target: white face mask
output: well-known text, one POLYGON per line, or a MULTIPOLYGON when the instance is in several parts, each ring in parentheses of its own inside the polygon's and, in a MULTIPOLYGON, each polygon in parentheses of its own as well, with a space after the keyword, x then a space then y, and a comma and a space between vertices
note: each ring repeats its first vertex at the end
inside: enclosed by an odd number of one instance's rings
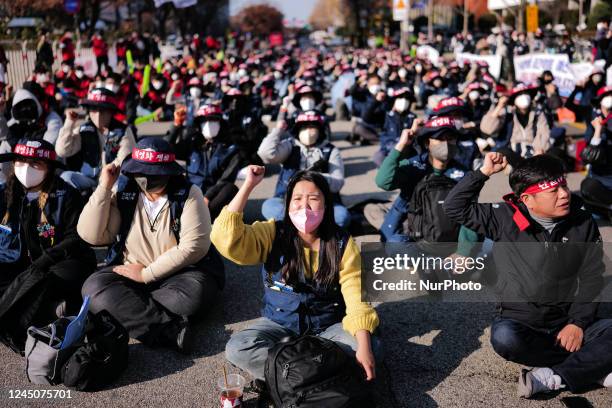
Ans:
POLYGON ((275 79, 281 79, 283 75, 282 74, 281 72, 277 71, 275 71, 274 74, 275 79))
POLYGON ((172 74, 171 77, 172 80, 175 81, 179 79, 179 75, 177 74, 172 74))
POLYGON ((38 74, 36 77, 36 82, 41 85, 46 85, 49 81, 49 75, 47 74, 38 74))
POLYGON ((95 88, 101 88, 105 87, 105 86, 104 82, 100 81, 96 81, 95 84, 95 88))
POLYGON ((314 109, 315 107, 315 99, 309 97, 303 98, 305 97, 301 98, 299 103, 302 110, 305 111, 309 111, 314 109))
POLYGON ((302 129, 299 133, 299 139, 302 144, 306 146, 311 146, 315 144, 318 139, 318 131, 309 129, 310 128, 302 129))
POLYGON ((193 87, 189 89, 190 96, 193 98, 198 98, 201 96, 202 92, 200 88, 193 87))
POLYGON ((407 70, 404 68, 402 68, 398 70, 398 76, 402 79, 406 78, 407 74, 407 70))
POLYGON ((46 176, 46 172, 43 170, 36 169, 27 164, 19 166, 16 166, 14 171, 16 177, 21 184, 26 188, 32 188, 37 186, 41 184, 46 176))
POLYGON ((80 79, 84 77, 84 72, 82 71, 76 71, 75 74, 78 79, 80 79))
POLYGON ((68 73, 70 69, 70 67, 68 66, 64 66, 63 65, 62 70, 64 73, 68 73))
POLYGON ((370 85, 368 88, 369 92, 373 95, 375 95, 381 90, 381 86, 377 84, 375 85, 370 85))
POLYGON ((609 96, 604 97, 601 102, 601 107, 609 110, 612 109, 612 96, 609 95, 609 96))
POLYGON ((156 81, 152 83, 152 87, 156 90, 160 90, 163 86, 163 83, 161 82, 156 81))
POLYGON ((241 78, 247 76, 247 71, 244 69, 239 69, 238 72, 237 76, 241 78))
POLYGON ((201 129, 202 135, 208 140, 215 138, 219 133, 220 129, 220 122, 218 121, 206 121, 202 124, 201 129))
POLYGON ((117 93, 119 90, 119 86, 115 84, 106 84, 105 87, 107 89, 114 93, 117 93))
POLYGON ((529 107, 531 103, 531 98, 529 95, 525 94, 521 94, 515 98, 515 106, 519 108, 520 109, 525 109, 529 107))
POLYGON ((470 100, 475 101, 479 99, 480 97, 480 95, 479 91, 475 90, 469 92, 468 97, 470 100))
POLYGON ((397 98, 394 103, 394 108, 396 111, 401 113, 407 110, 409 106, 409 102, 408 99, 404 98, 397 98))

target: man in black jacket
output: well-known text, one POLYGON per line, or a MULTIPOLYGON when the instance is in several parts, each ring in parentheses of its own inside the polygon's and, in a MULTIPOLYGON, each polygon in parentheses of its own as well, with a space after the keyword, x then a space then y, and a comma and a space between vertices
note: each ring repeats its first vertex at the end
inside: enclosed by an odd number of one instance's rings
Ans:
POLYGON ((447 196, 444 208, 450 218, 496 242, 493 255, 498 275, 496 290, 502 298, 491 331, 491 343, 496 352, 507 360, 536 368, 529 370, 524 369, 519 379, 519 396, 529 398, 535 394, 557 390, 566 386, 575 393, 597 383, 612 387, 612 319, 597 320, 598 301, 603 282, 604 263, 599 231, 590 214, 580 209, 577 200, 572 200, 563 173, 562 163, 550 156, 540 155, 524 160, 511 172, 509 180, 513 193, 504 197, 506 204, 477 204, 478 196, 487 179, 493 174, 503 171, 507 165, 507 160, 501 153, 487 153, 482 168, 465 176, 447 196))

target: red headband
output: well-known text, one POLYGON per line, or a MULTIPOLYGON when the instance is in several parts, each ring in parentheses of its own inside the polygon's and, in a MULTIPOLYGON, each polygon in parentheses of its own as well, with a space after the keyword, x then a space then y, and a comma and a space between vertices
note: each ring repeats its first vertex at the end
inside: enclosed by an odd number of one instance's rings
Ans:
POLYGON ((221 108, 215 105, 203 105, 198 111, 196 115, 197 116, 222 115, 222 111, 221 108))
POLYGON ((434 109, 435 113, 436 112, 446 107, 464 107, 465 103, 460 98, 454 97, 449 97, 451 98, 446 98, 440 101, 434 109))
POLYGON ((311 122, 323 123, 324 122, 324 118, 320 115, 315 114, 311 114, 301 113, 296 120, 296 123, 311 122))
POLYGON ((87 96, 87 100, 94 102, 110 103, 116 105, 116 98, 112 96, 106 95, 100 92, 92 92, 87 96))
POLYGON ((534 194, 545 191, 555 188, 560 185, 563 186, 567 185, 565 177, 559 177, 559 178, 538 183, 528 187, 522 194, 534 194))
POLYGON ((442 117, 437 117, 433 119, 426 122, 424 126, 426 128, 436 128, 441 127, 454 126, 455 122, 453 118, 445 116, 440 116, 442 117))
POLYGON ((132 158, 139 161, 153 163, 170 163, 175 161, 175 154, 171 153, 164 153, 134 148, 132 154, 132 158))
POLYGON ((56 160, 56 152, 52 150, 41 148, 34 147, 21 144, 17 144, 14 149, 14 153, 18 155, 27 157, 45 159, 56 160))

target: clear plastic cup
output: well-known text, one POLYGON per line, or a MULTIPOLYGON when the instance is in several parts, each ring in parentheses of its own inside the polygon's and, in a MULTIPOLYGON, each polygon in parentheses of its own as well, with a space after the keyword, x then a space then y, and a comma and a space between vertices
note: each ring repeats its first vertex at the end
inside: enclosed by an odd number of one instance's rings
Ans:
POLYGON ((227 386, 224 377, 219 378, 218 382, 218 386, 220 390, 220 408, 229 408, 242 407, 243 395, 243 389, 246 383, 245 378, 238 374, 227 374, 227 386))

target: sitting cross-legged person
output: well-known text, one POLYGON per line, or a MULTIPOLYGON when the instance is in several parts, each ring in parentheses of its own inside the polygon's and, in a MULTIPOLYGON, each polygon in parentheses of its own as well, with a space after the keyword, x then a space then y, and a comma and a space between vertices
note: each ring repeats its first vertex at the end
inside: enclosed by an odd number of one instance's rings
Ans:
POLYGON ((211 308, 215 303, 215 298, 224 285, 224 272, 220 257, 210 244, 210 216, 200 189, 188 182, 182 168, 176 161, 170 145, 161 138, 143 138, 137 145, 120 170, 129 179, 125 187, 114 194, 111 189, 119 174, 120 169, 113 164, 106 165, 101 174, 100 183, 82 212, 78 226, 79 235, 92 245, 110 245, 105 267, 91 276, 83 285, 82 294, 91 296, 91 311, 107 310, 128 329, 130 336, 150 345, 170 346, 187 353, 190 347, 189 318, 211 308))

